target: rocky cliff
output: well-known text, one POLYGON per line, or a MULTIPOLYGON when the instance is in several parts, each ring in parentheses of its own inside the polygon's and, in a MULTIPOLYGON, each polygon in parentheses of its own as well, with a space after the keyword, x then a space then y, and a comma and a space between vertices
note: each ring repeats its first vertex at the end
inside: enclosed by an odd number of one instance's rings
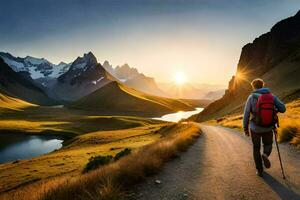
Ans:
POLYGON ((275 94, 287 101, 300 97, 300 15, 300 11, 294 16, 283 20, 274 25, 269 32, 264 34, 257 38, 251 43, 245 45, 242 50, 236 73, 229 82, 228 88, 222 98, 212 103, 200 114, 192 117, 193 120, 202 121, 218 117, 236 112, 242 112, 243 104, 251 90, 250 82, 255 78, 259 77, 264 79, 267 87, 270 87, 275 94))

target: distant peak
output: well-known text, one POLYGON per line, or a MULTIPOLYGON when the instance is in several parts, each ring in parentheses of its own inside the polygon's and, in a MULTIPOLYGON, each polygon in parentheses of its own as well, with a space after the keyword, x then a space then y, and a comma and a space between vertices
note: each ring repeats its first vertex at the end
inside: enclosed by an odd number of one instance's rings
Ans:
POLYGON ((62 61, 57 65, 66 65, 68 64, 62 61))
POLYGON ((75 62, 87 62, 92 64, 96 64, 97 63, 97 59, 92 52, 87 52, 89 53, 86 53, 82 56, 84 57, 78 57, 75 62))
POLYGON ((93 53, 91 51, 89 52, 84 54, 84 57, 95 57, 93 53))
POLYGON ((120 67, 126 68, 130 68, 130 66, 126 63, 124 64, 120 67))
POLYGON ((110 61, 105 60, 102 66, 107 70, 111 72, 113 71, 113 67, 112 66, 109 62, 110 61))
POLYGON ((38 58, 30 56, 26 56, 25 59, 30 59, 43 60, 47 60, 44 58, 38 58))
POLYGON ((72 64, 70 69, 71 71, 74 70, 85 70, 92 67, 96 66, 97 64, 98 63, 96 58, 93 53, 89 52, 83 55, 83 57, 77 57, 77 58, 72 64))
POLYGON ((106 60, 103 62, 103 66, 111 67, 113 66, 109 63, 110 62, 106 60))

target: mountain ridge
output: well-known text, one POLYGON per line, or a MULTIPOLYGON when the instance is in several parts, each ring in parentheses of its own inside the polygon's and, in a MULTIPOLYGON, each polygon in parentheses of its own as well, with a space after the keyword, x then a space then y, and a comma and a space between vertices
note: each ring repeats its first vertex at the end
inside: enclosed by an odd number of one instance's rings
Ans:
POLYGON ((7 64, 16 72, 24 71, 29 72, 32 79, 47 78, 56 78, 60 75, 63 74, 70 65, 66 63, 62 62, 56 65, 48 61, 47 59, 43 58, 38 58, 30 56, 27 56, 23 58, 19 57, 16 57, 9 53, 1 52, 0 51, 0 56, 4 61, 7 64))
POLYGON ((70 67, 67 72, 58 77, 52 87, 48 90, 50 96, 61 100, 68 101, 72 101, 77 100, 89 94, 103 86, 109 82, 114 80, 113 76, 110 75, 97 60, 97 59, 92 52, 88 52, 81 57, 77 57, 70 67))
POLYGON ((128 87, 120 83, 121 82, 112 81, 101 88, 86 96, 71 104, 70 107, 73 108, 98 110, 103 112, 105 114, 109 113, 120 114, 128 113, 133 114, 141 114, 145 115, 156 116, 160 114, 168 113, 183 110, 193 110, 192 107, 179 100, 172 99, 154 96, 147 94, 141 92, 128 87))
POLYGON ((290 100, 300 97, 300 71, 300 11, 295 15, 280 21, 273 26, 270 31, 257 38, 255 38, 253 42, 247 44, 243 47, 237 68, 236 73, 229 82, 228 88, 222 98, 212 103, 199 114, 190 118, 196 121, 203 121, 242 111, 244 103, 251 91, 250 83, 253 79, 258 77, 263 78, 266 83, 266 87, 270 87, 273 93, 283 99, 290 100))

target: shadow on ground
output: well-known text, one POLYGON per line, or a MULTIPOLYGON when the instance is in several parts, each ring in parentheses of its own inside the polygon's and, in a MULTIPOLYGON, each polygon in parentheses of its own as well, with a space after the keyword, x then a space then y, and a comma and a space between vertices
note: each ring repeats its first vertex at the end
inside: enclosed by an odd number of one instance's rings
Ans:
POLYGON ((290 189, 288 184, 286 185, 283 184, 278 181, 269 174, 267 173, 265 173, 263 178, 266 183, 279 195, 281 199, 297 200, 300 199, 300 195, 294 192, 290 189))

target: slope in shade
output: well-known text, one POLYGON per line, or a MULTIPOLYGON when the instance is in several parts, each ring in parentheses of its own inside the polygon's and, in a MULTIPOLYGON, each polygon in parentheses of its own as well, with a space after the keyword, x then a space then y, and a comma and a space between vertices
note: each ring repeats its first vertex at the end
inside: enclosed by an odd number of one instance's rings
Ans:
POLYGON ((174 112, 182 110, 192 110, 193 108, 179 100, 159 97, 146 94, 127 87, 115 81, 108 84, 87 96, 86 96, 75 102, 71 106, 71 107, 83 109, 90 109, 97 110, 104 114, 134 115, 152 116, 156 116, 167 113, 174 112))
POLYGON ((44 92, 41 88, 36 85, 32 79, 23 72, 16 72, 11 69, 3 60, 4 59, 0 58, 0 92, 6 95, 16 98, 21 99, 28 102, 36 104, 47 105, 52 104, 53 102, 44 92))

